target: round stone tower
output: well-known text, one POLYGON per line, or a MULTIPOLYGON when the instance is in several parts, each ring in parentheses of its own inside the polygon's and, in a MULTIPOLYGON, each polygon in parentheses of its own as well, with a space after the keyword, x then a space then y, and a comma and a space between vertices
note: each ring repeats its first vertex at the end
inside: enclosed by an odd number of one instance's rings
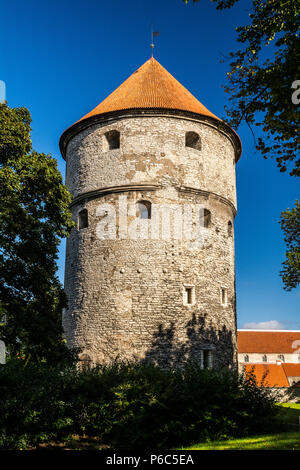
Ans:
POLYGON ((204 367, 230 367, 236 364, 236 313, 235 290, 234 233, 233 228, 236 206, 235 164, 241 153, 241 144, 236 132, 210 112, 152 57, 92 111, 65 131, 60 140, 60 147, 66 162, 66 183, 73 196, 71 208, 76 225, 67 241, 65 280, 65 289, 68 299, 68 307, 63 316, 63 325, 69 347, 80 347, 82 359, 94 363, 110 363, 116 360, 150 360, 163 367, 180 366, 187 360, 197 361, 204 367))

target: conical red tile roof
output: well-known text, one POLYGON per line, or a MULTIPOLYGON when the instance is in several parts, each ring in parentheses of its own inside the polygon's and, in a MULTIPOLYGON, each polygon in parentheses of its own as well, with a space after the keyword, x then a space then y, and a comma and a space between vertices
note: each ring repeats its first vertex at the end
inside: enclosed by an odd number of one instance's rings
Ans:
POLYGON ((219 119, 204 106, 183 86, 153 57, 147 61, 94 109, 78 121, 109 112, 128 109, 141 108, 160 108, 175 109, 192 112, 219 119))
POLYGON ((153 57, 147 61, 95 108, 75 123, 65 130, 60 139, 60 148, 64 159, 67 144, 72 135, 74 135, 87 124, 88 125, 95 121, 98 117, 105 116, 111 112, 134 110, 158 109, 174 111, 189 112, 215 119, 222 122, 235 143, 236 162, 241 154, 241 142, 234 130, 212 113, 201 103, 183 86, 153 57))

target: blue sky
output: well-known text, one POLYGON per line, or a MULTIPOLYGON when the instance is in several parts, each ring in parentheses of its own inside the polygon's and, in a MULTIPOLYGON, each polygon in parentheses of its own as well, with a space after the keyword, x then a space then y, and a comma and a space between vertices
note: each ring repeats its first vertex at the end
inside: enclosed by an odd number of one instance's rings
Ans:
MULTIPOLYGON (((6 83, 7 100, 10 107, 26 106, 32 114, 32 137, 34 149, 57 157, 59 170, 64 174, 65 165, 59 151, 58 143, 60 135, 66 128, 92 109, 150 57, 150 24, 162 33, 156 39, 155 58, 210 110, 222 118, 227 97, 221 87, 226 81, 226 73, 229 69, 228 53, 237 48, 235 26, 247 23, 251 5, 250 0, 241 0, 232 10, 220 12, 207 0, 187 5, 181 0, 84 0, 27 0, 1 1, 0 56, 0 79, 6 83)), ((300 329, 300 291, 284 292, 279 273, 284 256, 285 246, 278 221, 282 210, 292 206, 299 195, 299 182, 287 174, 280 173, 274 161, 263 159, 255 150, 253 138, 245 125, 238 130, 243 144, 243 155, 237 166, 238 213, 235 224, 238 327, 249 323, 278 322, 283 329, 300 329)), ((64 259, 64 243, 62 243, 59 262, 59 276, 63 281, 64 259)))

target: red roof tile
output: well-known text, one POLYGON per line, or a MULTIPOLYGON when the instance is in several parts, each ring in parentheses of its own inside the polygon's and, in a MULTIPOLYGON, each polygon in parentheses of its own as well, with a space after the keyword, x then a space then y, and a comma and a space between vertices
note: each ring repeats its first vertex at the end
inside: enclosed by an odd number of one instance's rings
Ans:
POLYGON ((289 353, 295 353, 300 347, 300 331, 261 331, 238 330, 238 352, 241 353, 289 353))
POLYGON ((281 364, 246 364, 245 367, 245 375, 249 374, 253 372, 258 386, 263 386, 267 388, 274 387, 288 387, 290 386, 284 370, 281 364))
POLYGON ((299 364, 293 363, 283 363, 282 366, 284 370, 287 377, 299 377, 300 379, 300 362, 299 364))
POLYGON ((183 86, 154 58, 150 58, 114 91, 95 108, 85 116, 80 119, 80 121, 93 116, 113 111, 138 108, 165 108, 183 110, 192 112, 219 119, 203 105, 183 86))
POLYGON ((98 116, 102 117, 111 112, 156 109, 194 113, 217 120, 222 123, 225 127, 232 135, 235 142, 236 162, 240 158, 241 152, 241 142, 236 132, 212 113, 200 102, 182 85, 154 58, 150 58, 114 91, 97 106, 91 111, 65 130, 60 139, 60 146, 63 157, 65 158, 66 146, 71 135, 77 132, 83 125, 88 124, 98 116))

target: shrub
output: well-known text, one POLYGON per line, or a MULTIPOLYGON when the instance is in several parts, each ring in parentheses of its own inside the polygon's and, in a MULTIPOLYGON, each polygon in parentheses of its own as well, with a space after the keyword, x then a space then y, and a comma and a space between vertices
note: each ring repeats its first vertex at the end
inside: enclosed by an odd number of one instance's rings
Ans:
POLYGON ((232 371, 226 370, 201 370, 197 364, 188 364, 183 370, 163 370, 151 364, 116 364, 109 367, 102 366, 84 370, 73 368, 55 368, 49 369, 44 366, 33 366, 23 367, 13 364, 8 364, 0 368, 0 448, 23 448, 47 441, 64 441, 74 434, 100 438, 103 443, 120 448, 168 448, 205 439, 219 439, 229 437, 240 437, 269 431, 273 429, 277 410, 275 400, 267 389, 257 388, 253 377, 245 378, 232 371))

